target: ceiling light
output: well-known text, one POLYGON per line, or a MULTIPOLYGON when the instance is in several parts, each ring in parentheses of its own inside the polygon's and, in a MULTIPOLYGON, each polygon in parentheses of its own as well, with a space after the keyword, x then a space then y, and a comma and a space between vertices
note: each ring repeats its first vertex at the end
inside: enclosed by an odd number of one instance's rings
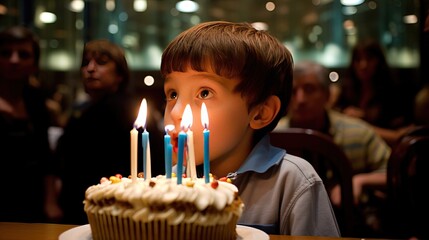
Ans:
POLYGON ((55 14, 51 12, 42 12, 39 16, 40 21, 44 23, 53 23, 55 22, 57 18, 55 14))
POLYGON ((187 13, 196 12, 199 8, 198 2, 197 4, 196 2, 189 0, 182 0, 184 1, 180 1, 176 4, 176 8, 178 11, 187 13))
POLYGON ((341 0, 341 4, 345 6, 356 6, 361 4, 366 0, 341 0))
POLYGON ((81 12, 84 8, 85 4, 83 0, 72 0, 70 3, 69 8, 71 11, 76 12, 81 12))
POLYGON ((147 8, 147 0, 134 0, 133 7, 136 12, 144 12, 147 8))

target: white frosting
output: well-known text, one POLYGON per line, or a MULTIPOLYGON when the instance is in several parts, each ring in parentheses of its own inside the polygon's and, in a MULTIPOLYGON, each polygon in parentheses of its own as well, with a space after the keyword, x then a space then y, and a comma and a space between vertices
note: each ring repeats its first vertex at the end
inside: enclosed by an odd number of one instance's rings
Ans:
POLYGON ((233 215, 240 216, 242 212, 243 204, 239 201, 239 206, 233 206, 238 195, 238 190, 235 185, 221 181, 217 181, 218 185, 216 188, 212 187, 212 182, 206 184, 203 178, 194 179, 186 178, 182 178, 182 184, 177 184, 177 178, 166 179, 164 175, 153 178, 149 181, 139 178, 133 183, 131 179, 124 178, 119 182, 106 181, 88 188, 85 195, 85 211, 110 214, 116 216, 121 215, 130 217, 137 221, 151 221, 155 219, 167 219, 170 224, 178 224, 182 222, 196 222, 201 225, 212 225, 221 222, 227 222, 233 215))

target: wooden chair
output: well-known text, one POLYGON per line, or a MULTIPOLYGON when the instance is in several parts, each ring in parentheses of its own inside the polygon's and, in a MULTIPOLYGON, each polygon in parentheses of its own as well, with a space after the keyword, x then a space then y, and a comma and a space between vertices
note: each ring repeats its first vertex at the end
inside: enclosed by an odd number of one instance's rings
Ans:
POLYGON ((386 219, 388 232, 391 237, 408 239, 412 237, 417 237, 417 239, 429 239, 429 203, 426 197, 429 184, 429 178, 427 177, 429 169, 429 132, 420 127, 415 131, 411 131, 410 134, 403 136, 399 143, 393 148, 391 156, 388 163, 387 182, 387 194, 388 210, 386 214, 386 219))
POLYGON ((342 203, 340 209, 335 209, 336 215, 341 231, 342 237, 355 237, 354 228, 355 221, 352 182, 352 170, 351 165, 347 157, 341 148, 333 142, 330 136, 314 130, 295 128, 290 128, 285 130, 272 132, 270 135, 271 139, 271 143, 275 146, 285 149, 287 153, 301 157, 310 162, 323 180, 328 191, 330 190, 329 182, 335 178, 335 183, 339 183, 341 187, 341 195, 342 203))

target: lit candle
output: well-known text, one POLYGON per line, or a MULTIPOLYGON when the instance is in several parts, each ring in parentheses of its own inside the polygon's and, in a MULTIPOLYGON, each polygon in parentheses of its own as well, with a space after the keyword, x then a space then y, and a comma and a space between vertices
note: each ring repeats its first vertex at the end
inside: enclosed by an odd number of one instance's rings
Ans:
POLYGON ((134 126, 133 128, 130 132, 131 148, 130 147, 131 153, 130 151, 131 161, 131 170, 132 182, 136 182, 137 178, 137 155, 138 137, 138 132, 134 126))
POLYGON ((194 148, 193 137, 193 133, 191 129, 191 128, 193 121, 193 117, 191 108, 189 104, 187 104, 185 108, 182 120, 184 122, 183 126, 187 127, 186 135, 187 133, 187 147, 188 155, 187 162, 187 172, 189 172, 190 178, 193 179, 197 178, 196 170, 195 157, 194 148))
POLYGON ((209 122, 208 114, 207 109, 205 103, 203 103, 201 109, 201 120, 204 130, 203 129, 204 147, 204 172, 205 182, 208 183, 210 182, 210 175, 209 177, 210 172, 210 168, 209 149, 209 141, 210 131, 208 130, 209 122))
POLYGON ((169 132, 173 130, 174 129, 174 125, 166 125, 165 128, 164 144, 165 158, 165 166, 166 178, 170 179, 172 174, 172 149, 171 138, 169 134, 169 132))
POLYGON ((182 125, 181 128, 182 129, 179 133, 178 138, 178 154, 177 173, 177 184, 182 184, 183 165, 184 152, 185 144, 187 136, 183 129, 185 128, 182 125))
POLYGON ((151 179, 151 155, 150 151, 149 134, 145 127, 143 134, 142 132, 142 137, 143 155, 143 170, 145 179, 147 180, 151 179))
POLYGON ((143 159, 143 170, 145 179, 147 180, 151 178, 151 162, 149 138, 149 134, 146 130, 146 125, 147 111, 147 104, 146 99, 143 99, 141 103, 139 113, 135 124, 137 127, 144 127, 144 131, 142 134, 143 159))

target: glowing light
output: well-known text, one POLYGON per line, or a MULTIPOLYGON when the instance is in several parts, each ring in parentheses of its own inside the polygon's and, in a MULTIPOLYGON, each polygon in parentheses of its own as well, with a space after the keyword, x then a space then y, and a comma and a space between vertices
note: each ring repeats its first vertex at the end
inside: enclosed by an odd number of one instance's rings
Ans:
POLYGON ((44 23, 53 23, 55 22, 57 18, 55 14, 51 12, 42 12, 39 16, 40 21, 44 23))
POLYGON ((83 8, 84 10, 85 4, 83 0, 72 0, 70 3, 69 7, 71 11, 76 12, 82 12, 83 8))
POLYGON ((356 6, 361 4, 365 1, 363 0, 341 0, 341 4, 345 6, 356 6))
POLYGON ((147 0, 134 0, 133 7, 136 12, 143 12, 147 10, 147 0))
POLYGON ((182 0, 184 1, 179 1, 176 5, 176 9, 181 12, 187 13, 196 12, 199 8, 199 4, 193 1, 189 0, 182 0))
POLYGON ((406 24, 414 24, 418 22, 418 19, 416 15, 407 15, 403 17, 403 22, 406 24))
POLYGON ((273 12, 276 6, 275 5, 275 3, 271 2, 267 2, 265 5, 266 10, 271 12, 272 10, 273 12))
POLYGON ((144 79, 144 81, 145 85, 150 86, 152 86, 154 84, 155 80, 153 76, 146 76, 144 79))

